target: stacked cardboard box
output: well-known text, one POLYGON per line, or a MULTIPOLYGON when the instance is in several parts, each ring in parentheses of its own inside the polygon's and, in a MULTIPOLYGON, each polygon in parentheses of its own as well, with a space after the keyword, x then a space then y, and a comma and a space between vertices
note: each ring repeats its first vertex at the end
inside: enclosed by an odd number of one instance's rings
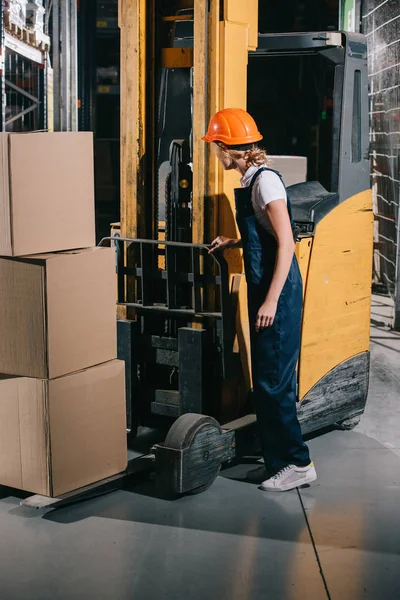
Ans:
POLYGON ((299 183, 304 183, 307 179, 307 157, 297 156, 288 156, 268 155, 270 167, 280 172, 282 176, 286 187, 299 183))
POLYGON ((0 484, 50 496, 56 496, 99 480, 124 470, 127 461, 124 364, 116 359, 115 278, 115 253, 112 248, 95 248, 94 197, 92 135, 87 133, 36 133, 32 134, 0 134, 0 374, 0 484))

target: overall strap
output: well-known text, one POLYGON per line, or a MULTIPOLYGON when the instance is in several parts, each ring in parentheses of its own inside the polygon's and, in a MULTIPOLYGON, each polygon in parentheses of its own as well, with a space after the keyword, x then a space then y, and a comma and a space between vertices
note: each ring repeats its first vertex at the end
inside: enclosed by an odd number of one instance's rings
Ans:
POLYGON ((252 178, 250 183, 249 188, 252 188, 254 185, 256 180, 260 174, 262 172, 266 171, 270 171, 278 175, 281 180, 283 185, 285 187, 282 176, 279 171, 270 168, 265 166, 261 166, 255 173, 252 178))
MULTIPOLYGON (((264 171, 270 171, 276 174, 280 179, 286 191, 286 187, 283 180, 281 173, 278 171, 265 166, 259 168, 253 176, 250 183, 249 188, 250 194, 252 193, 252 189, 259 175, 264 171)), ((292 214, 291 203, 287 194, 287 208, 293 231, 294 229, 294 223, 292 214)))
POLYGON ((251 192, 256 180, 257 180, 258 176, 264 171, 273 170, 266 167, 260 167, 254 174, 248 187, 249 191, 251 192))

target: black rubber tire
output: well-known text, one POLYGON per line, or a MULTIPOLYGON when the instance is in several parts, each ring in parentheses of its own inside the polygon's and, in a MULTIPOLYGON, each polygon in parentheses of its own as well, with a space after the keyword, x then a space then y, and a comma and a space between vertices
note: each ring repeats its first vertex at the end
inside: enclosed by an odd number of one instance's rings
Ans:
MULTIPOLYGON (((205 426, 211 426, 217 428, 220 433, 222 432, 221 426, 215 419, 209 416, 192 413, 186 413, 177 419, 170 429, 164 443, 165 447, 176 449, 183 449, 189 447, 197 432, 205 426)), ((222 465, 219 465, 212 477, 207 483, 202 486, 186 492, 186 495, 193 495, 201 493, 210 488, 218 476, 222 465)))
POLYGON ((183 449, 189 447, 192 440, 199 429, 206 425, 213 425, 221 432, 221 428, 218 422, 210 416, 193 413, 187 413, 180 416, 174 423, 168 432, 168 433, 163 446, 174 449, 183 449))

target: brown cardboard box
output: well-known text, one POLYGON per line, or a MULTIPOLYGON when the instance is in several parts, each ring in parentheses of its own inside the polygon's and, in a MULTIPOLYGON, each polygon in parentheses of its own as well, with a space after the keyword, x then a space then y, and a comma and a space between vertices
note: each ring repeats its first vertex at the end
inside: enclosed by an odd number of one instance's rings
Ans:
POLYGON ((17 256, 95 246, 94 191, 93 144, 92 133, 81 132, 55 133, 0 134, 0 256, 17 256))
POLYGON ((115 257, 115 249, 95 247, 90 249, 20 258, 0 258, 0 373, 28 377, 53 379, 116 358, 115 257))
POLYGON ((299 183, 304 183, 307 179, 307 157, 297 156, 287 156, 269 155, 269 166, 274 169, 280 172, 283 178, 286 187, 299 183))
POLYGON ((0 381, 0 484, 47 496, 57 496, 120 472, 126 468, 127 459, 125 391, 124 362, 116 360, 51 381, 37 379, 1 376, 0 381))

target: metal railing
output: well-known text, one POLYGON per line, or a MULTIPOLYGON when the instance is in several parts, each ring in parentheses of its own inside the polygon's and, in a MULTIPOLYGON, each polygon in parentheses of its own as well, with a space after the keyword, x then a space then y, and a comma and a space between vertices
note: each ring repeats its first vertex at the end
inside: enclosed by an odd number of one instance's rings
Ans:
POLYGON ((400 329, 400 260, 399 231, 400 163, 400 83, 399 79, 400 57, 400 20, 398 2, 382 2, 382 0, 366 0, 362 7, 362 31, 366 36, 368 44, 370 116, 371 170, 375 220, 375 255, 374 260, 375 282, 381 284, 394 301, 394 311, 393 328, 400 329))

